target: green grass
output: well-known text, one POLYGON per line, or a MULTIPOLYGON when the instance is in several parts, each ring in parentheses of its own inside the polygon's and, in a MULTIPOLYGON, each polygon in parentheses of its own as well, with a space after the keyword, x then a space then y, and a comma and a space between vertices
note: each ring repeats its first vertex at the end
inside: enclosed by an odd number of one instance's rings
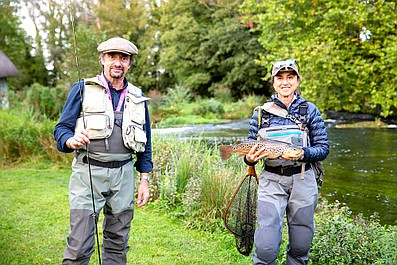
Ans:
MULTIPOLYGON (((0 208, 0 265, 49 264, 61 264, 69 222, 69 212, 67 192, 70 170, 53 168, 30 169, 25 166, 16 168, 2 169, 0 175, 1 184, 0 191, 0 197, 2 201, 0 208)), ((128 258, 128 264, 157 264, 176 264, 251 264, 251 258, 240 255, 234 247, 234 240, 232 236, 224 232, 216 232, 212 233, 186 228, 185 224, 163 211, 147 206, 136 210, 130 234, 128 258)), ((90 264, 97 264, 97 252, 95 252, 90 264)))

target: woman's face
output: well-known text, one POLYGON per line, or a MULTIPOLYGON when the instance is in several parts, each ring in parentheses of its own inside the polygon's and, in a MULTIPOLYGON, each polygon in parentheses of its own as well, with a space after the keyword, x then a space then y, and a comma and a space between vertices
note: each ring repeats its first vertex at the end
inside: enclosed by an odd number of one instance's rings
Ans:
POLYGON ((287 97, 293 95, 297 89, 299 84, 299 79, 295 72, 281 72, 274 76, 273 82, 273 86, 277 94, 282 95, 280 96, 287 97))

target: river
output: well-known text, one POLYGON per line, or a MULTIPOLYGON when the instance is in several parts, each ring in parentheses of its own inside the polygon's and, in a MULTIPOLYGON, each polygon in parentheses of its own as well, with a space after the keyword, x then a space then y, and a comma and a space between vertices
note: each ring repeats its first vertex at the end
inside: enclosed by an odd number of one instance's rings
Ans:
MULTIPOLYGON (((337 201, 346 206, 355 214, 361 213, 367 217, 376 214, 381 224, 397 225, 397 129, 351 128, 336 128, 332 122, 327 122, 329 140, 330 144, 330 154, 324 162, 326 172, 322 189, 320 189, 321 196, 331 202, 337 201)), ((239 120, 227 124, 207 125, 199 125, 153 130, 158 133, 172 133, 191 138, 202 137, 211 139, 218 143, 229 143, 239 139, 246 139, 248 131, 249 120, 239 120)))

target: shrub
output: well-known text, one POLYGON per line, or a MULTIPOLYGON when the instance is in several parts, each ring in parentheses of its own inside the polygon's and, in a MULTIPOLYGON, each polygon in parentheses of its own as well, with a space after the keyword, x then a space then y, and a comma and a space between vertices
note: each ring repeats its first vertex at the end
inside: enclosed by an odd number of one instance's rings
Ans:
POLYGON ((385 227, 380 225, 376 218, 370 219, 363 218, 362 215, 353 216, 348 208, 340 206, 338 203, 332 204, 325 203, 321 204, 315 216, 316 220, 316 230, 311 251, 311 259, 314 264, 391 264, 396 264, 397 260, 397 227, 385 227))
POLYGON ((55 163, 63 162, 64 163, 68 163, 71 161, 71 157, 57 151, 53 136, 53 129, 55 125, 55 122, 48 119, 38 122, 36 117, 30 112, 26 112, 7 110, 2 110, 0 113, 0 125, 2 129, 0 131, 0 152, 1 164, 3 165, 20 162, 25 162, 40 157, 45 160, 55 163))
POLYGON ((241 119, 250 118, 252 115, 253 109, 257 106, 264 103, 264 98, 259 96, 247 96, 235 102, 230 102, 232 103, 228 104, 226 109, 225 110, 225 118, 234 119, 241 119))
POLYGON ((37 140, 40 133, 40 124, 34 121, 34 119, 30 113, 25 113, 9 111, 4 110, 0 112, 0 127, 2 128, 0 131, 0 146, 1 160, 3 164, 26 160, 28 157, 38 155, 41 153, 40 145, 37 140))
POLYGON ((167 94, 163 97, 161 105, 158 107, 157 111, 162 113, 167 117, 171 117, 178 116, 181 112, 183 105, 189 103, 192 97, 190 92, 189 89, 184 86, 180 85, 175 85, 175 87, 173 88, 169 88, 167 94))
POLYGON ((38 84, 34 84, 27 90, 25 102, 27 106, 36 116, 41 117, 46 117, 52 119, 57 118, 61 112, 65 101, 67 96, 67 90, 63 87, 59 86, 51 88, 47 87, 38 84))
POLYGON ((196 107, 192 110, 192 114, 197 115, 204 116, 217 117, 215 116, 222 117, 225 112, 223 105, 223 104, 215 99, 211 98, 212 99, 206 99, 199 101, 199 103, 197 107, 196 107))

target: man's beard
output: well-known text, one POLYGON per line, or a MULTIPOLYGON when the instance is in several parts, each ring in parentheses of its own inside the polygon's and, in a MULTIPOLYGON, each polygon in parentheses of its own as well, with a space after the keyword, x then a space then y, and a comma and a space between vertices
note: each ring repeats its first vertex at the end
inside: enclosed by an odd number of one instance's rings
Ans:
POLYGON ((111 69, 109 71, 110 78, 111 77, 115 79, 121 79, 124 75, 124 69, 122 68, 115 68, 111 69), (115 73, 112 71, 113 69, 120 70, 122 71, 119 73, 115 73))

